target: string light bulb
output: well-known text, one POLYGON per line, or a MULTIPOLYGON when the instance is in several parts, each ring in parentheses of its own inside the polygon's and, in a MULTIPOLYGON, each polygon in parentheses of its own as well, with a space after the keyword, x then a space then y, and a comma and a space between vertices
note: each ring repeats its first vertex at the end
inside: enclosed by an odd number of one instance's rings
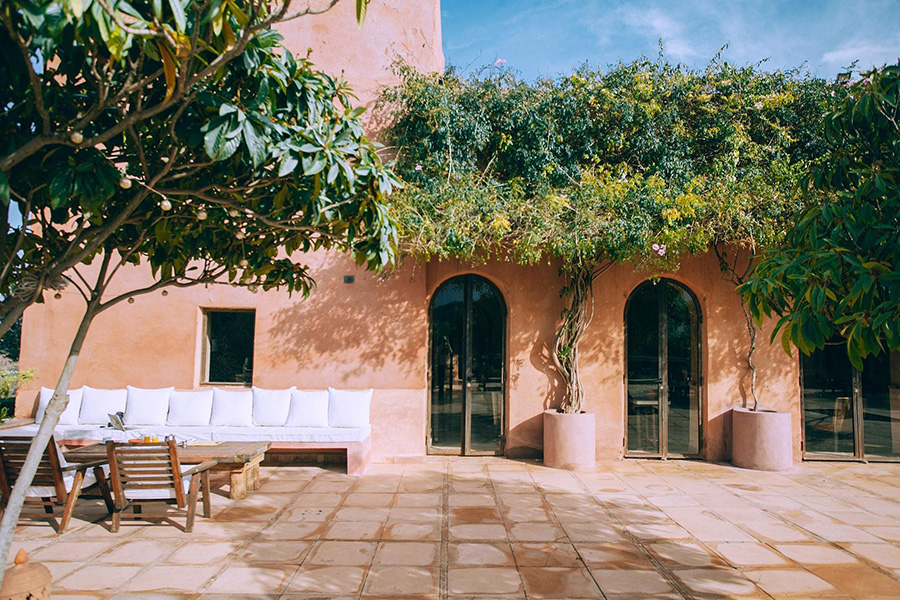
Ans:
POLYGON ((83 134, 79 131, 73 131, 70 135, 70 139, 72 143, 76 144, 80 144, 83 142, 84 138, 83 134))

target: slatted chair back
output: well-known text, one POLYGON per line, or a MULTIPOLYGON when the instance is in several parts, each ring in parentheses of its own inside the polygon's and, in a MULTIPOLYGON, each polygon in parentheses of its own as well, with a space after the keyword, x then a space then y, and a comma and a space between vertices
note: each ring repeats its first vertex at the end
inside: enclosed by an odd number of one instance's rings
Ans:
MULTIPOLYGON (((0 437, 0 493, 3 505, 7 504, 12 488, 18 479, 32 442, 32 438, 16 437, 0 437)), ((59 451, 55 440, 52 436, 42 456, 37 470, 31 484, 30 488, 44 488, 47 492, 46 497, 55 496, 57 503, 62 504, 67 501, 67 493, 61 466, 59 451)))
POLYGON ((121 510, 130 502, 161 500, 174 500, 179 508, 185 508, 185 492, 182 476, 182 470, 179 462, 176 443, 173 438, 162 442, 137 442, 123 443, 111 441, 107 442, 107 450, 113 494, 117 508, 121 510))

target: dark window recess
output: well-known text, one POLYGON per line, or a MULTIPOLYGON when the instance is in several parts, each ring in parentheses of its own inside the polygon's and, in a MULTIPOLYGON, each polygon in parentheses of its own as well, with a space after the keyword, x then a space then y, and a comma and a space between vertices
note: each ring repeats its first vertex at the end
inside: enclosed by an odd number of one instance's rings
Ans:
POLYGON ((207 381, 214 383, 252 383, 254 339, 255 327, 255 311, 207 311, 208 359, 207 381))

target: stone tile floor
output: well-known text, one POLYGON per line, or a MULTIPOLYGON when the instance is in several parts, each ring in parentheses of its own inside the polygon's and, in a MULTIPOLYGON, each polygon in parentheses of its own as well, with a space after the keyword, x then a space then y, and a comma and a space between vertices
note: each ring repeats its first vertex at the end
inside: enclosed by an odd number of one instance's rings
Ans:
MULTIPOLYGON (((505 459, 453 459, 417 464, 376 464, 361 478, 313 467, 264 467, 262 488, 242 501, 229 501, 220 486, 214 495, 212 519, 199 518, 191 535, 168 523, 124 522, 120 534, 111 534, 100 503, 82 502, 69 531, 59 537, 47 522, 22 520, 12 549, 24 548, 53 572, 53 599, 182 600, 353 598, 478 598, 739 599, 825 598, 829 600, 876 598, 900 599, 900 464, 804 463, 788 473, 762 473, 702 462, 621 461, 602 464, 595 471, 573 473, 505 459)), ((180 513, 171 520, 182 526, 180 513)))

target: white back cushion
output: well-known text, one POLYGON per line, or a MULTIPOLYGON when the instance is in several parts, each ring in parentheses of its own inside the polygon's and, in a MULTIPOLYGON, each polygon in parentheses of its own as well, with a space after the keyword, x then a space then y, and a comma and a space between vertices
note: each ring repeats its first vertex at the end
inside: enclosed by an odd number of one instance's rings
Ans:
POLYGON ((213 395, 212 415, 209 423, 214 426, 253 426, 253 390, 240 390, 232 391, 214 388, 213 395))
POLYGON ((174 426, 209 426, 213 399, 213 389, 197 391, 173 391, 169 396, 169 402, 167 424, 174 426))
POLYGON ((332 427, 364 427, 369 425, 370 402, 373 393, 373 389, 356 391, 334 389, 329 387, 328 423, 332 427))
POLYGON ((291 393, 290 408, 285 425, 291 427, 329 427, 328 417, 329 392, 327 390, 311 391, 296 390, 291 393))
MULTIPOLYGON (((83 388, 67 391, 68 399, 68 403, 66 408, 61 415, 59 421, 59 425, 77 425, 81 407, 83 388)), ((39 425, 42 421, 47 407, 52 397, 53 389, 42 387, 40 391, 39 403, 35 416, 35 422, 39 425)))
POLYGON ((281 390, 270 390, 254 387, 252 389, 253 403, 252 418, 254 424, 260 426, 284 426, 289 412, 291 400, 291 393, 297 388, 292 388, 281 390))
POLYGON ((127 389, 116 389, 112 390, 92 388, 84 385, 79 421, 82 424, 93 424, 106 425, 109 421, 108 415, 125 410, 127 398, 127 389))
POLYGON ((127 425, 165 425, 169 407, 169 395, 174 391, 174 387, 155 389, 144 389, 127 386, 127 399, 124 419, 127 425))

